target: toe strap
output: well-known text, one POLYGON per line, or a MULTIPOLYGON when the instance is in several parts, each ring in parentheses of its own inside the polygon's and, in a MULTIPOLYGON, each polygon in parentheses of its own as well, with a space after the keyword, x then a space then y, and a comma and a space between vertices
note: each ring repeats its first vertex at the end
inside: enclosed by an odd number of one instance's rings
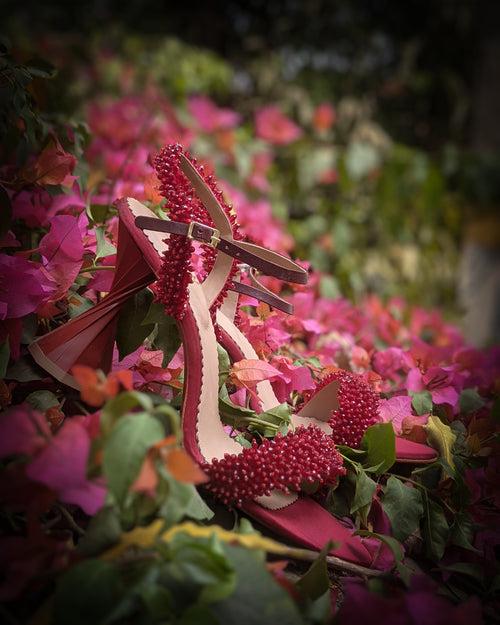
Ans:
POLYGON ((221 458, 201 466, 211 481, 206 486, 212 493, 226 504, 233 503, 237 504, 263 496, 270 495, 273 490, 281 491, 287 494, 291 491, 299 491, 303 483, 335 484, 339 476, 345 474, 342 459, 331 438, 323 433, 319 428, 312 426, 306 428, 301 426, 293 432, 283 436, 279 434, 272 440, 264 439, 259 445, 254 441, 252 447, 242 449, 241 454, 227 454, 221 458))

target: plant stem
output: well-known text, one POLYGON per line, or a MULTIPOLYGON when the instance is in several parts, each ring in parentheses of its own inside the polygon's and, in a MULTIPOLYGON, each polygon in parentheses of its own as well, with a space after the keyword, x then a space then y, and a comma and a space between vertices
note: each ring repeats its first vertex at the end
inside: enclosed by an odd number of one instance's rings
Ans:
POLYGON ((87 273, 95 271, 103 270, 114 271, 116 267, 114 266, 107 266, 103 265, 99 266, 95 265, 91 265, 91 266, 80 270, 77 275, 81 275, 87 273))
MULTIPOLYGON (((327 565, 335 569, 345 572, 353 573, 365 577, 378 577, 387 576, 387 572, 369 568, 349 562, 343 560, 335 556, 326 556, 327 565)), ((320 552, 304 549, 290 548, 288 556, 296 559, 314 562, 318 557, 320 552)))
POLYGON ((251 425, 262 426, 277 431, 279 430, 279 426, 257 418, 253 417, 239 417, 225 416, 225 419, 233 421, 227 425, 240 425, 242 424, 247 425, 251 425))

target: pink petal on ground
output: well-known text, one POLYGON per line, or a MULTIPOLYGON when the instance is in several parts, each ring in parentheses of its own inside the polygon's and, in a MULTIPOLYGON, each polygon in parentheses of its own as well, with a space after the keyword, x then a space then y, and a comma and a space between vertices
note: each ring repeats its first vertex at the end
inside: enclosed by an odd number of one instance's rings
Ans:
POLYGON ((408 373, 406 383, 406 387, 407 389, 415 392, 419 392, 425 389, 425 386, 422 379, 422 374, 418 368, 412 368, 408 373))
POLYGON ((33 480, 44 484, 56 492, 62 501, 79 505, 86 514, 94 515, 104 504, 106 490, 101 486, 89 481, 86 475, 88 458, 90 450, 90 437, 85 427, 75 420, 70 420, 65 423, 51 442, 27 467, 26 474, 33 480))
POLYGON ((432 399, 435 404, 448 404, 454 407, 457 403, 459 396, 457 392, 453 386, 447 386, 449 387, 440 388, 431 391, 432 399))
POLYGON ((380 400, 379 411, 382 420, 386 422, 391 422, 396 433, 400 435, 402 428, 402 423, 404 419, 412 414, 412 409, 411 405, 412 401, 411 397, 404 395, 399 396, 395 396, 389 399, 384 399, 380 400))

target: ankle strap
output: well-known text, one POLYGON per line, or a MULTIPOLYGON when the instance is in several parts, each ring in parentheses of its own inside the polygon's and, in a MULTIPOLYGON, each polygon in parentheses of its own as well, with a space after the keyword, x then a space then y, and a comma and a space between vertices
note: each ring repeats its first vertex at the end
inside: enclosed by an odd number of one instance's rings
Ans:
MULTIPOLYGON (((149 230, 184 236, 210 246, 225 254, 234 258, 241 262, 257 269, 263 273, 288 282, 306 284, 308 277, 307 271, 294 262, 282 255, 251 243, 230 239, 223 235, 215 228, 196 222, 187 223, 142 216, 135 218, 135 225, 142 230, 149 230)), ((259 291, 265 288, 259 284, 259 291)))
POLYGON ((254 268, 250 268, 248 275, 253 285, 250 285, 233 280, 233 284, 228 289, 254 298, 266 303, 272 307, 280 310, 288 314, 293 314, 293 305, 280 297, 268 289, 257 279, 254 268))

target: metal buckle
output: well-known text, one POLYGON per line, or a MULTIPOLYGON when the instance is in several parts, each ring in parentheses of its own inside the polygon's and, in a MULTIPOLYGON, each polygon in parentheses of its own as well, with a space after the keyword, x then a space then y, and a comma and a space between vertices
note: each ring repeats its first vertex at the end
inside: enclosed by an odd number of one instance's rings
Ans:
POLYGON ((213 228, 213 233, 211 237, 209 245, 214 248, 217 248, 219 243, 220 243, 220 232, 217 228, 213 228))
POLYGON ((208 245, 216 249, 220 241, 220 232, 218 229, 207 226, 194 221, 189 222, 188 230, 185 236, 189 239, 194 239, 199 241, 204 244, 208 245), (210 228, 212 232, 209 242, 193 237, 193 231, 195 226, 199 226, 203 228, 210 228))
POLYGON ((189 223, 188 230, 186 236, 189 239, 193 239, 193 234, 192 236, 193 229, 196 223, 197 222, 192 221, 189 223))

